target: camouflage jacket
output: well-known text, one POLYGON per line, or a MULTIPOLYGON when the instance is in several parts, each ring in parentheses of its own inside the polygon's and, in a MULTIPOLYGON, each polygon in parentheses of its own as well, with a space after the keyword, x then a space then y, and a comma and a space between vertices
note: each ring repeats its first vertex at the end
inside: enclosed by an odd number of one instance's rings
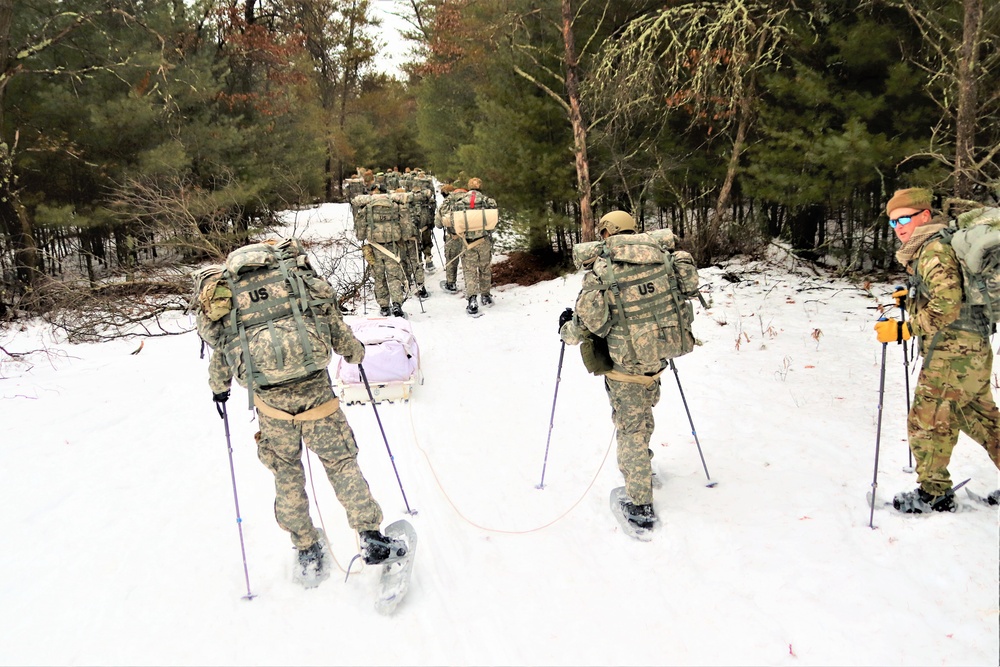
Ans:
POLYGON ((932 349, 936 352, 958 351, 968 340, 983 336, 982 324, 977 321, 983 317, 973 307, 963 304, 963 284, 960 264, 953 248, 935 235, 926 241, 906 268, 909 277, 910 291, 907 304, 911 332, 920 338, 921 353, 926 357, 932 349))

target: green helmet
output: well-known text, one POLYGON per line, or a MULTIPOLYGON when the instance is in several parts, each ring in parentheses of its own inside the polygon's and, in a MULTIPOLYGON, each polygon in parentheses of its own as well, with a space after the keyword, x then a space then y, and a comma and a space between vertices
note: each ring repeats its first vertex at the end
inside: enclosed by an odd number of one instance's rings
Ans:
POLYGON ((635 221, 633 217, 623 211, 611 211, 602 217, 599 222, 596 230, 599 236, 606 230, 609 236, 624 232, 635 233, 637 230, 635 221))

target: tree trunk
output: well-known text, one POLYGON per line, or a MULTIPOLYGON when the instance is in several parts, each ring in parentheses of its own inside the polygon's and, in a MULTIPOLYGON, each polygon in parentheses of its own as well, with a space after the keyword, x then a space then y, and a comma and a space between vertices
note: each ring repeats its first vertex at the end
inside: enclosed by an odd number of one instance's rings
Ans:
POLYGON ((959 60, 957 64, 957 86, 958 100, 956 122, 956 137, 954 171, 954 179, 955 197, 970 199, 972 195, 973 179, 969 172, 974 168, 974 158, 977 97, 977 78, 978 74, 982 15, 982 0, 964 0, 964 19, 962 40, 959 51, 959 60))
MULTIPOLYGON (((0 137, 0 227, 8 237, 14 250, 14 262, 17 291, 28 291, 35 286, 39 273, 43 269, 30 221, 24 212, 17 195, 12 152, 4 137, 0 137)), ((9 80, 11 66, 10 59, 9 43, 13 12, 13 0, 0 0, 0 75, 3 79, 0 83, 0 128, 3 127, 6 85, 9 80)))
POLYGON ((571 0, 562 0, 562 29, 564 45, 564 60, 566 71, 566 90, 569 106, 569 119, 573 130, 575 160, 580 200, 580 210, 582 239, 585 243, 596 239, 591 198, 591 186, 587 148, 587 136, 582 114, 580 101, 577 57, 573 32, 573 16, 571 0))

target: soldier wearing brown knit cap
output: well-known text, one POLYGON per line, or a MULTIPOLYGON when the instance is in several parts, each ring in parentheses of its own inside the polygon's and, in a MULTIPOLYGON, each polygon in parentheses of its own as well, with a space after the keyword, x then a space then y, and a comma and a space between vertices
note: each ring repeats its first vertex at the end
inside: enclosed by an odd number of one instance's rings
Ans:
MULTIPOLYGON (((897 190, 886 205, 889 222, 902 245, 895 255, 909 275, 909 290, 901 289, 894 293, 898 306, 909 308, 911 317, 905 323, 889 318, 875 324, 880 343, 903 342, 914 336, 919 336, 920 349, 924 359, 907 422, 909 444, 915 460, 919 486, 914 490, 897 494, 892 502, 895 508, 906 513, 953 512, 956 507, 948 465, 960 432, 964 432, 986 450, 995 465, 1000 469, 1000 413, 993 397, 990 382, 994 358, 989 339, 992 327, 980 307, 963 303, 963 279, 960 265, 952 245, 941 236, 948 225, 947 217, 934 214, 931 191, 922 187, 897 190)), ((1000 501, 1000 490, 990 495, 994 502, 1000 501)))

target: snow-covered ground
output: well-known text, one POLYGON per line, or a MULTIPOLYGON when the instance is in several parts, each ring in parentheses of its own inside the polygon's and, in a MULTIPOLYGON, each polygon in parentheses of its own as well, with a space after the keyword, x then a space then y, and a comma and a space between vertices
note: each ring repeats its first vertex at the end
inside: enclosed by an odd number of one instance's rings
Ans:
MULTIPOLYGON (((496 306, 477 320, 466 316, 462 297, 442 293, 433 274, 424 314, 412 300, 405 305, 420 346, 424 379, 409 403, 377 406, 420 540, 411 591, 393 617, 379 616, 373 608, 375 569, 332 577, 316 590, 302 590, 290 578, 294 549, 273 518, 273 478, 256 457, 253 418, 238 387, 227 405, 252 600, 248 602, 224 429, 210 396, 196 332, 139 341, 67 346, 36 326, 0 333, 0 346, 10 352, 38 351, 21 364, 0 356, 0 665, 214 665, 243 664, 593 665, 620 664, 996 665, 1000 659, 998 616, 998 512, 978 505, 950 515, 904 516, 877 508, 871 530, 865 494, 873 482, 882 350, 871 331, 879 303, 890 303, 891 285, 857 286, 780 264, 703 269, 714 305, 697 309, 695 334, 703 344, 676 364, 714 489, 710 488, 674 376, 665 374, 653 440, 654 468, 665 483, 654 495, 661 524, 650 544, 623 536, 608 508, 608 492, 622 481, 615 462, 610 411, 601 381, 585 373, 576 348, 567 348, 558 386, 558 314, 575 300, 582 274, 527 287, 496 287, 496 306)), ((914 486, 905 438, 906 403, 902 347, 887 346, 878 484, 879 500, 914 486)), ((370 403, 344 408, 360 445, 360 463, 389 522, 406 516, 403 498, 370 403)), ((314 516, 324 524, 339 566, 345 567, 358 546, 315 456, 314 516)), ((1000 486, 997 471, 982 449, 963 436, 950 466, 953 477, 981 494, 1000 486)), ((297 230, 316 237, 339 234, 347 223, 345 206, 329 205, 298 215, 297 230)), ((186 314, 168 324, 179 331, 192 327, 186 314)))

